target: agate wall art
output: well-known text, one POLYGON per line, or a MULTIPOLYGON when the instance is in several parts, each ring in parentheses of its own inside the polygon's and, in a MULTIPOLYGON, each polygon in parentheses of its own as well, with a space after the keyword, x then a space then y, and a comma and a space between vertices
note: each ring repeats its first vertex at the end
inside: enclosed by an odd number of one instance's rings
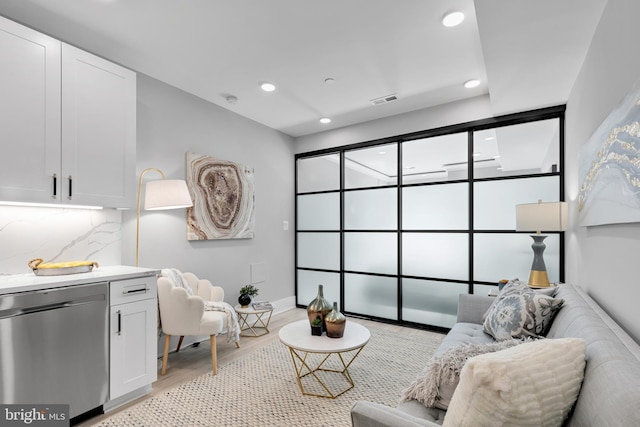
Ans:
POLYGON ((640 222, 640 86, 637 82, 634 88, 616 109, 615 108, 596 130, 580 152, 579 177, 580 187, 578 197, 579 225, 586 226, 619 223, 640 222))
POLYGON ((233 239, 254 237, 254 176, 253 169, 243 165, 209 156, 187 152, 186 156, 187 182, 194 206, 187 209, 187 216, 188 240, 233 239))

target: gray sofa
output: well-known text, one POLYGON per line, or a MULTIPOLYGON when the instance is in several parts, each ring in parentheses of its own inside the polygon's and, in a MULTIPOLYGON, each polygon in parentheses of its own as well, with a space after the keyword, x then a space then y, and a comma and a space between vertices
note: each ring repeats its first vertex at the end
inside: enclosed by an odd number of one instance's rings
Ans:
MULTIPOLYGON (((611 319, 581 288, 567 284, 561 284, 556 297, 565 299, 564 305, 555 318, 546 338, 574 337, 584 339, 587 343, 587 350, 585 375, 579 395, 572 412, 564 425, 573 427, 640 426, 640 346, 611 319)), ((426 407, 414 400, 406 402, 401 402, 394 408, 371 402, 359 401, 351 409, 353 427, 382 427, 436 426, 442 424, 446 412, 439 409, 426 407)), ((457 322, 444 339, 436 354, 440 354, 453 346, 471 342, 478 343, 492 342, 492 337, 482 331, 483 316, 492 301, 492 297, 473 295, 460 295, 457 322)))

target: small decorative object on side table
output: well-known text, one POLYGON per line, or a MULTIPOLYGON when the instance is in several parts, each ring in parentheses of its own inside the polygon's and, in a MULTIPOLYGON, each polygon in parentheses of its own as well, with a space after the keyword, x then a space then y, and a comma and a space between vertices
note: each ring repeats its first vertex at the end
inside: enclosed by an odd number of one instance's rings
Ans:
POLYGON ((255 286, 250 284, 242 287, 239 291, 240 295, 238 299, 238 302, 242 308, 247 308, 253 299, 254 297, 258 295, 259 291, 255 286))

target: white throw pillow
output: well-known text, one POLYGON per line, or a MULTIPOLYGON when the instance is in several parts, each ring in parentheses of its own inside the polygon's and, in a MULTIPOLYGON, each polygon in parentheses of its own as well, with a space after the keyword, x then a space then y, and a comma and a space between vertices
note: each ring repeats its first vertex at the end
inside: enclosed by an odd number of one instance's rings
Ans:
POLYGON ((560 339, 544 339, 526 343, 501 351, 479 355, 468 360, 462 370, 459 383, 453 396, 443 423, 443 427, 560 426, 569 413, 577 398, 584 375, 586 346, 585 341, 577 338, 564 338, 560 339))

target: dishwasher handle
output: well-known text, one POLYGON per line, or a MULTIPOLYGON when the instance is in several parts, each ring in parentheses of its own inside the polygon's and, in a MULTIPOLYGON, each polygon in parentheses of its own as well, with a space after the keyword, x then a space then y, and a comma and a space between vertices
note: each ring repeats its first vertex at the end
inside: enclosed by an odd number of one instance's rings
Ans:
POLYGON ((55 303, 39 305, 30 307, 14 308, 2 311, 0 311, 0 319, 6 319, 26 315, 43 312, 88 304, 105 300, 105 294, 93 294, 95 295, 90 295, 73 300, 55 302, 55 303))

